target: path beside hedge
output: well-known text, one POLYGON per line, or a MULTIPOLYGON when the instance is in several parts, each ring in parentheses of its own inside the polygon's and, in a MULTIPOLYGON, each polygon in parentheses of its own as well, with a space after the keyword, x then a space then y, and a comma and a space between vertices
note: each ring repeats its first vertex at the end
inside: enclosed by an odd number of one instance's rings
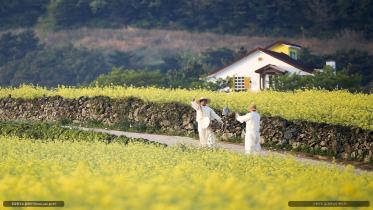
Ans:
MULTIPOLYGON (((189 137, 175 136, 164 135, 154 134, 140 133, 121 131, 115 130, 111 130, 96 128, 90 128, 71 126, 65 126, 67 127, 81 130, 99 132, 106 133, 118 136, 124 136, 132 138, 141 138, 146 139, 150 141, 157 142, 165 144, 169 146, 174 146, 180 144, 186 144, 195 146, 199 146, 199 141, 195 139, 189 137)), ((292 154, 285 152, 271 151, 264 149, 262 149, 261 155, 265 156, 271 154, 285 157, 286 156, 290 156, 294 157, 299 161, 303 163, 314 164, 324 164, 330 166, 334 164, 329 161, 315 159, 297 154, 292 154)), ((244 146, 239 144, 234 144, 223 142, 218 142, 218 147, 225 149, 229 151, 240 153, 244 153, 244 146)), ((338 163, 336 164, 342 168, 346 167, 346 165, 338 163)), ((357 172, 366 171, 363 169, 355 168, 357 172)))
MULTIPOLYGON (((6 97, 0 99, 0 121, 28 121, 66 124, 83 125, 97 127, 101 127, 110 125, 124 128, 132 128, 138 130, 161 131, 165 133, 177 133, 182 135, 195 134, 197 127, 195 110, 189 105, 175 102, 163 103, 148 102, 134 97, 115 99, 103 96, 89 97, 81 97, 73 99, 69 99, 58 96, 51 97, 39 97, 30 99, 6 97)), ((287 120, 280 117, 270 116, 261 116, 261 135, 266 145, 272 145, 282 151, 287 151, 290 147, 296 151, 310 151, 310 153, 333 154, 343 162, 355 161, 354 165, 369 164, 373 171, 373 131, 351 126, 336 125, 302 120, 287 120)), ((239 122, 234 118, 236 113, 232 112, 222 118, 224 124, 223 128, 216 122, 212 122, 211 129, 226 142, 237 142, 237 137, 241 137, 245 127, 244 123, 239 122)), ((222 116, 221 110, 216 110, 217 115, 222 116)))

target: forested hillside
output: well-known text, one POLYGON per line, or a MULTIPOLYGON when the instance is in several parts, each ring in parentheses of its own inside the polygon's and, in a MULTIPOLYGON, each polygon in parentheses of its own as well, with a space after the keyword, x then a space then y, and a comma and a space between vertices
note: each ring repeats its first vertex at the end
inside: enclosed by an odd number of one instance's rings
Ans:
MULTIPOLYGON (((176 0, 144 0, 140 1, 124 0, 13 0, 0 3, 0 86, 16 86, 25 83, 53 87, 60 85, 121 85, 199 88, 215 89, 220 87, 199 80, 214 70, 222 67, 243 56, 255 47, 263 47, 277 40, 286 40, 303 46, 301 61, 312 68, 323 68, 326 60, 335 60, 337 64, 337 75, 319 75, 331 83, 326 87, 334 87, 336 83, 347 89, 369 91, 373 91, 373 12, 373 1, 365 0, 356 1, 352 0, 311 0, 307 1, 297 0, 192 0, 188 1, 176 0), (347 78, 357 78, 353 81, 347 78)), ((320 87, 317 83, 309 85, 299 84, 300 87, 320 87)))
POLYGON ((302 35, 308 36, 329 37, 343 30, 353 30, 361 32, 369 39, 373 34, 373 2, 369 0, 341 0, 337 1, 329 0, 260 0, 234 0, 230 1, 218 0, 156 0, 144 0, 140 1, 122 0, 68 0, 64 1, 56 0, 12 0, 0 5, 0 25, 4 28, 35 25, 38 21, 41 25, 56 29, 61 29, 86 25, 91 26, 112 27, 133 25, 139 27, 152 28, 157 27, 173 29, 181 29, 203 31, 209 31, 225 33, 235 33, 277 35, 292 37, 302 35))
MULTIPOLYGON (((183 87, 192 88, 201 87, 209 89, 215 89, 221 87, 203 82, 200 79, 213 71, 224 66, 245 55, 249 49, 243 48, 233 50, 226 48, 216 48, 206 49, 201 52, 183 51, 174 54, 166 53, 159 55, 159 61, 152 64, 147 62, 145 57, 140 55, 136 52, 128 52, 111 49, 104 51, 96 49, 89 49, 82 47, 75 47, 71 45, 47 45, 40 41, 33 31, 26 31, 19 33, 6 33, 0 36, 0 86, 17 86, 25 83, 53 87, 60 85, 124 85, 170 87, 183 87)), ((367 90, 373 86, 373 55, 357 50, 345 50, 330 54, 320 55, 313 54, 305 47, 301 55, 301 60, 307 65, 316 68, 322 68, 326 60, 333 59, 337 62, 338 76, 325 74, 320 77, 326 77, 324 81, 332 81, 328 86, 337 82, 344 88, 355 90, 361 88, 367 90), (338 78, 351 77, 359 78, 352 83, 349 79, 347 84, 338 78)))
POLYGON ((85 84, 95 79, 98 75, 109 71, 107 64, 102 54, 94 51, 88 51, 84 49, 78 49, 71 46, 57 47, 45 47, 39 40, 32 31, 26 31, 19 34, 6 33, 0 37, 0 86, 14 86, 26 83, 31 84, 47 86, 52 87, 60 84, 71 85, 85 84))

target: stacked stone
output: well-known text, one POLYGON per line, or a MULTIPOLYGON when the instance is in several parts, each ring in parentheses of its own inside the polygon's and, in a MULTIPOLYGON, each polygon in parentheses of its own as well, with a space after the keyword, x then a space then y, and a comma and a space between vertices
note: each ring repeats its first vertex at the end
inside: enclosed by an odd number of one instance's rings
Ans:
MULTIPOLYGON (((197 132, 197 126, 195 120, 195 112, 190 106, 178 103, 159 103, 145 102, 137 98, 113 99, 101 96, 97 97, 81 97, 77 99, 67 99, 57 96, 52 97, 44 97, 32 99, 11 98, 9 97, 0 99, 0 120, 42 121, 49 122, 54 122, 63 119, 68 119, 79 124, 94 120, 109 125, 126 121, 143 124, 164 131, 162 132, 190 134, 197 132)), ((329 155, 339 158, 355 160, 366 162, 373 162, 373 131, 365 130, 360 128, 311 122, 298 120, 289 121, 279 117, 270 117, 262 116, 261 129, 262 142, 265 146, 329 155)), ((244 131, 244 125, 235 120, 235 113, 229 113, 223 117, 224 125, 222 126, 215 122, 212 123, 212 127, 223 141, 235 141, 243 139, 244 131)), ((217 110, 217 114, 221 115, 221 111, 217 110)))

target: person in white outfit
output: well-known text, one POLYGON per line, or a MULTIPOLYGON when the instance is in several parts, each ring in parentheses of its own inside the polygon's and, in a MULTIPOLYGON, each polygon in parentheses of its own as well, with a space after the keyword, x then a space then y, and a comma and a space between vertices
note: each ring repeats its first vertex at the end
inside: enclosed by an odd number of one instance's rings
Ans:
POLYGON ((249 111, 250 112, 245 115, 241 116, 240 115, 236 113, 236 118, 240 123, 246 122, 245 147, 245 153, 248 154, 256 154, 260 153, 261 149, 260 142, 259 143, 260 137, 260 116, 256 111, 256 105, 253 104, 249 106, 249 111))
POLYGON ((203 146, 214 147, 216 144, 216 138, 212 130, 211 129, 211 121, 216 119, 219 123, 223 124, 223 122, 219 116, 208 106, 207 105, 210 101, 209 99, 201 97, 197 102, 194 98, 192 102, 191 101, 192 108, 196 110, 196 120, 198 124, 198 128, 200 144, 203 146))

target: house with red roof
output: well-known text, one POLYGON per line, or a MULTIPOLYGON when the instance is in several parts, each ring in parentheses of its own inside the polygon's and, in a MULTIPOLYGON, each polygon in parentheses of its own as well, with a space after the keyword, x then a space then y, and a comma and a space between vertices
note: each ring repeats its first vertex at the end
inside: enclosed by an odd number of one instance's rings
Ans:
POLYGON ((245 56, 237 60, 231 64, 223 68, 218 70, 207 76, 207 81, 215 81, 221 79, 229 79, 231 84, 231 90, 238 91, 260 91, 269 88, 272 80, 277 75, 288 73, 293 73, 301 75, 312 75, 314 70, 302 64, 299 60, 299 51, 301 50, 301 46, 283 41, 278 41, 264 48, 256 48, 247 53, 245 56))

